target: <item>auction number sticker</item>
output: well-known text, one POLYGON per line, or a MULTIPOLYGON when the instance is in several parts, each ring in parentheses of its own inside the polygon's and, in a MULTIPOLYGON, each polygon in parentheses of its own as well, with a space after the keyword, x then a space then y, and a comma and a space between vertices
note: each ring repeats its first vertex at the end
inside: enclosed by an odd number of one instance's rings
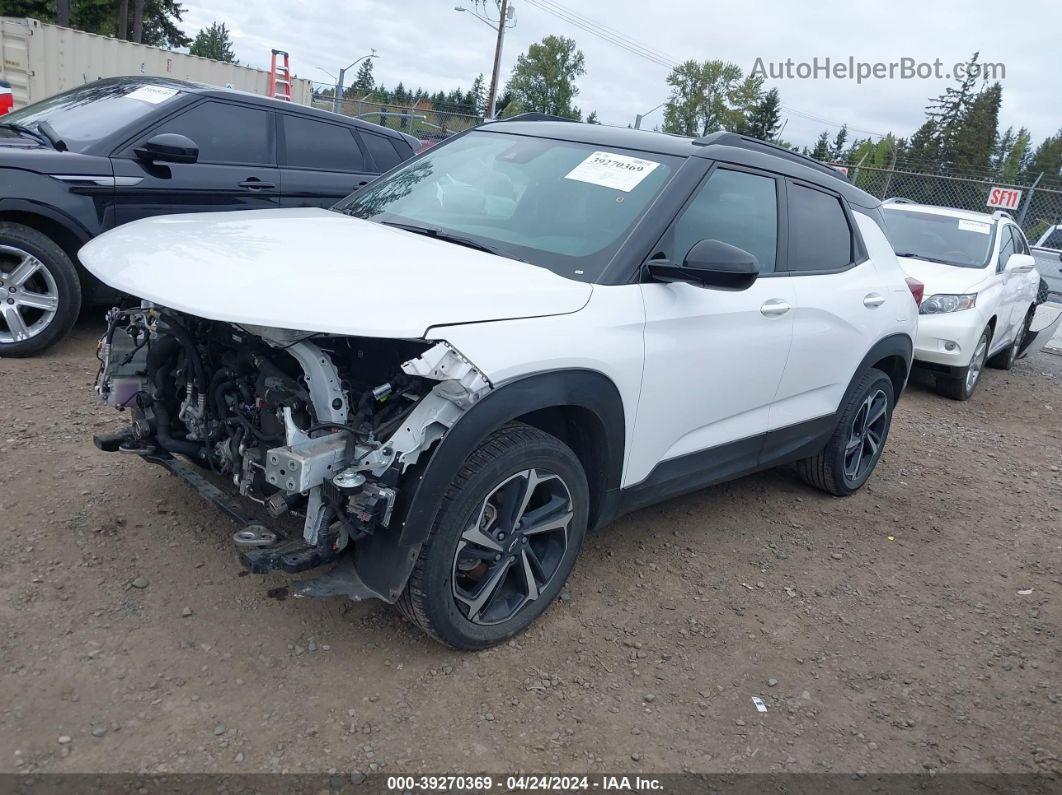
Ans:
POLYGON ((143 101, 152 104, 158 104, 176 95, 180 92, 176 89, 160 86, 146 85, 140 87, 126 95, 127 98, 143 101))
POLYGON ((564 178, 628 192, 632 190, 661 164, 653 161, 602 151, 595 151, 567 174, 564 178))
POLYGON ((991 225, 987 223, 965 219, 960 219, 958 222, 958 226, 960 230, 977 232, 983 234, 990 234, 991 230, 991 225))

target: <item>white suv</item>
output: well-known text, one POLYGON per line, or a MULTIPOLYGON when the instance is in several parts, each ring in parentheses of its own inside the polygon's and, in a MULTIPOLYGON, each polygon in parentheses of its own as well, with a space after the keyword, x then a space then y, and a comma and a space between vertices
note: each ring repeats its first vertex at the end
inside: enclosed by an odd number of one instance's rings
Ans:
POLYGON ((988 214, 918 204, 902 199, 890 199, 884 205, 889 237, 905 272, 924 283, 925 291, 915 349, 915 360, 935 373, 938 393, 957 400, 967 400, 973 394, 985 364, 1005 369, 1012 368, 1035 313, 1040 277, 1022 230, 1007 213, 988 214))
POLYGON ((329 564, 318 576, 293 584, 296 594, 394 601, 425 631, 456 648, 478 648, 499 642, 531 623, 560 592, 587 531, 627 511, 764 468, 793 463, 807 482, 838 496, 863 486, 883 451, 894 407, 911 367, 918 306, 884 234, 880 203, 833 171, 795 153, 729 133, 691 141, 655 133, 537 119, 490 123, 428 150, 329 210, 301 209, 165 217, 135 222, 100 236, 80 251, 85 266, 105 282, 145 301, 138 309, 112 310, 101 350, 100 395, 132 415, 130 429, 95 440, 101 449, 137 453, 179 475, 242 524, 234 539, 249 570, 297 572, 329 564))

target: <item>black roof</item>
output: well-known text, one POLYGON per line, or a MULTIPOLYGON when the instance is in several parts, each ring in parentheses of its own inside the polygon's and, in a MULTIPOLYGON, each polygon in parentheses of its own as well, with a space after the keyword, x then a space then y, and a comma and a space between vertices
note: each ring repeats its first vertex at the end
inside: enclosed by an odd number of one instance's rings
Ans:
POLYGON ((843 173, 811 158, 764 141, 728 132, 720 132, 696 139, 657 132, 562 120, 540 114, 528 114, 507 120, 489 122, 478 129, 541 137, 554 138, 601 146, 683 157, 699 157, 766 169, 828 188, 841 194, 852 204, 872 208, 881 205, 881 200, 852 185, 843 173))
POLYGON ((124 76, 104 79, 96 82, 135 85, 156 85, 174 88, 186 93, 221 98, 231 98, 235 97, 278 109, 293 111, 303 115, 317 117, 327 121, 338 122, 369 129, 374 132, 402 139, 411 139, 412 137, 395 130, 363 120, 321 109, 240 90, 215 86, 197 82, 166 77, 148 76, 124 76))

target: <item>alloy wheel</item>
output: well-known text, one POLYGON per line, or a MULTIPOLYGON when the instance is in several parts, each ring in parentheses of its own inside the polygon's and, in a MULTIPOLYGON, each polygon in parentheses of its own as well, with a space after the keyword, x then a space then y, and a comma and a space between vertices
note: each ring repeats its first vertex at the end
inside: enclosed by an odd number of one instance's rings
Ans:
POLYGON ((967 393, 972 392, 977 383, 984 365, 986 357, 988 344, 988 338, 987 334, 983 334, 979 341, 966 374, 965 382, 965 386, 967 393))
POLYGON ((568 534, 574 515, 571 492, 559 475, 542 469, 529 469, 510 476, 492 489, 469 521, 457 544, 452 570, 452 593, 459 610, 472 623, 489 625, 501 623, 510 619, 535 600, 547 589, 558 571, 568 546, 568 534))
POLYGON ((0 245, 0 328, 0 343, 13 343, 22 342, 36 336, 46 329, 55 317, 59 304, 58 290, 54 277, 39 259, 26 251, 12 246, 0 245))
POLYGON ((849 481, 859 481, 866 475, 873 465, 877 454, 883 442, 887 421, 888 398, 883 390, 879 389, 870 394, 863 402, 856 414, 850 427, 849 437, 844 454, 844 472, 849 481))

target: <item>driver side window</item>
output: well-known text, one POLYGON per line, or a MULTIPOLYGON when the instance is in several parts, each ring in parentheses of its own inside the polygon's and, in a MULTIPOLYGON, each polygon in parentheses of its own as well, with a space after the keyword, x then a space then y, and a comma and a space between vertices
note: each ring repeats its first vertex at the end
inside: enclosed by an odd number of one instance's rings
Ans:
POLYGON ((681 264, 694 244, 704 239, 714 239, 743 249, 754 255, 759 263, 761 274, 775 271, 778 230, 777 185, 775 178, 742 171, 718 168, 701 187, 680 215, 665 238, 663 248, 672 263, 681 264))
POLYGON ((1010 226, 1008 225, 1001 228, 1002 239, 996 270, 997 273, 1002 273, 1006 266, 1007 262, 1012 254, 1016 253, 1016 247, 1013 232, 1010 226))

